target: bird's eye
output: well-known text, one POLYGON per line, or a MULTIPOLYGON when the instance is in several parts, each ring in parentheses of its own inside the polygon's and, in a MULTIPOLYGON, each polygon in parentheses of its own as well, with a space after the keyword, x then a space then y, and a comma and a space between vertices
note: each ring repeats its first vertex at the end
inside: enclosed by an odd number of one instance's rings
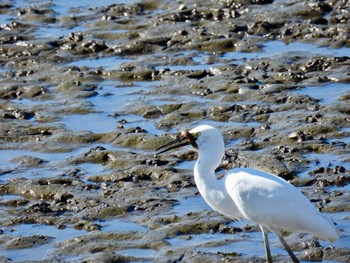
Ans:
POLYGON ((196 132, 192 134, 195 139, 196 139, 202 134, 200 132, 196 132))

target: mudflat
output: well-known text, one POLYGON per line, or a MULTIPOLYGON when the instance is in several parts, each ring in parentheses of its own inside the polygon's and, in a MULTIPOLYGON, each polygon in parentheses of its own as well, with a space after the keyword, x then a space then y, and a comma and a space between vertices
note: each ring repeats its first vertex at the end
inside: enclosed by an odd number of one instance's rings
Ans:
MULTIPOLYGON (((346 1, 286 1, 282 0, 202 1, 131 1, 127 4, 107 0, 92 4, 81 1, 12 1, 4 0, 0 5, 0 262, 264 262, 264 248, 258 227, 248 222, 234 222, 212 211, 200 197, 193 180, 192 171, 196 153, 189 148, 155 157, 155 149, 170 140, 170 136, 184 129, 205 123, 218 127, 224 136, 228 150, 218 171, 219 175, 234 167, 251 167, 281 176, 296 186, 324 213, 335 221, 341 233, 341 239, 332 245, 306 235, 285 233, 287 242, 303 261, 349 262, 350 210, 349 200, 350 140, 350 8, 346 1)), ((286 262, 289 256, 275 243, 271 246, 275 262, 286 262)))

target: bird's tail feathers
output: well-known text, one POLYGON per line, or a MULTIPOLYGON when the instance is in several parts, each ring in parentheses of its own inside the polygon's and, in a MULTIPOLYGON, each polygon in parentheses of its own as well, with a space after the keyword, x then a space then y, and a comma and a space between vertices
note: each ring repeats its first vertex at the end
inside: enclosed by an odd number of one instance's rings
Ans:
POLYGON ((324 218, 324 219, 326 223, 323 223, 317 231, 317 232, 315 231, 314 235, 322 239, 326 240, 331 243, 332 243, 339 239, 340 235, 340 233, 338 229, 337 229, 335 225, 329 218, 325 217, 324 218))

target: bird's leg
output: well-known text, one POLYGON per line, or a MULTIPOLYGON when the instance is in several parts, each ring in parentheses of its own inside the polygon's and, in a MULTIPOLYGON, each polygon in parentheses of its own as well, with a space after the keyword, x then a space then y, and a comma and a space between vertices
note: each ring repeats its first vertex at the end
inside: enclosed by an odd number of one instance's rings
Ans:
POLYGON ((267 263, 271 263, 273 262, 272 259, 270 248, 269 242, 267 229, 264 226, 260 225, 260 226, 262 233, 265 246, 266 257, 266 261, 267 263))
POLYGON ((273 232, 276 234, 280 241, 283 245, 291 258, 294 263, 300 263, 300 262, 290 248, 280 233, 276 232, 273 232))

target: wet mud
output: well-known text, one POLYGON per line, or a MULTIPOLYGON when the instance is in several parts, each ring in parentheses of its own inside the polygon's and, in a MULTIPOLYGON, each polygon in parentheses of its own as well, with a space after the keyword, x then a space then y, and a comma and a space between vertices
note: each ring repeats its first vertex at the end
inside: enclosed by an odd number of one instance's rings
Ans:
MULTIPOLYGON (((347 1, 286 1, 282 0, 222 1, 135 1, 125 4, 106 0, 94 5, 79 1, 74 5, 59 1, 6 1, 0 4, 0 262, 265 262, 263 244, 258 227, 248 222, 233 222, 211 210, 200 197, 194 183, 192 170, 196 154, 190 147, 156 157, 155 149, 168 141, 175 132, 204 123, 218 127, 224 136, 228 150, 217 173, 221 174, 234 167, 252 167, 281 176, 300 188, 311 201, 337 224, 341 234, 340 240, 331 245, 308 235, 284 233, 287 241, 302 261, 350 262, 349 236, 350 130, 350 13, 347 1)), ((288 255, 279 245, 278 240, 271 237, 274 262, 288 262, 288 255)))

